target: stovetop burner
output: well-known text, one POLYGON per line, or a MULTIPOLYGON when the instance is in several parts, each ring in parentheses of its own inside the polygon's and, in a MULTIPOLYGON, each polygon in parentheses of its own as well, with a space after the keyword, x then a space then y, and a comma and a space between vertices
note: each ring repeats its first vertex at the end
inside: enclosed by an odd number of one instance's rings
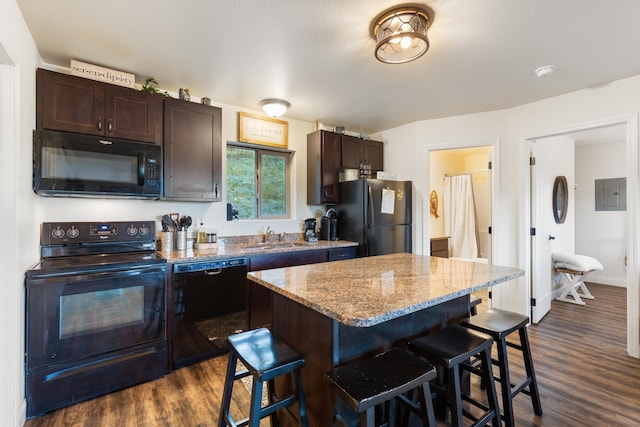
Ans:
POLYGON ((131 222, 71 222, 43 223, 41 229, 41 260, 26 273, 30 277, 36 277, 45 275, 84 274, 108 270, 131 268, 167 262, 155 253, 155 221, 135 221, 131 222))
POLYGON ((43 259, 33 267, 27 273, 29 277, 36 277, 44 275, 78 274, 80 273, 84 274, 97 272, 107 270, 131 268, 156 264, 166 263, 166 260, 159 256, 154 252, 132 252, 130 253, 104 254, 77 256, 53 257, 43 259))

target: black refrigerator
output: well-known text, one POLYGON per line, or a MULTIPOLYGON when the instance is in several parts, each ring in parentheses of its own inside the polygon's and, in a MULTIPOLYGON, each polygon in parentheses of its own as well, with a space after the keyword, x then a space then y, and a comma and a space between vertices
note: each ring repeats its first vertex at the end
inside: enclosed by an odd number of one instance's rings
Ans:
POLYGON ((359 242, 356 252, 357 257, 380 255, 403 252, 412 253, 412 200, 411 195, 412 185, 411 181, 390 181, 371 179, 359 179, 359 180, 340 182, 339 187, 340 202, 336 207, 338 223, 337 230, 341 239, 359 242))

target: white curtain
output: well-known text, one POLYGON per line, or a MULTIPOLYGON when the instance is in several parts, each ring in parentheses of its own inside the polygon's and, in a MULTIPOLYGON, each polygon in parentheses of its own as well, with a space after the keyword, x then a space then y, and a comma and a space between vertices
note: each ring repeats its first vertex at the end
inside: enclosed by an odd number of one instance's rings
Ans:
POLYGON ((444 190, 444 225, 445 235, 449 236, 450 254, 452 257, 456 257, 473 259, 479 257, 479 251, 477 235, 476 215, 472 187, 471 175, 465 174, 445 177, 444 190))

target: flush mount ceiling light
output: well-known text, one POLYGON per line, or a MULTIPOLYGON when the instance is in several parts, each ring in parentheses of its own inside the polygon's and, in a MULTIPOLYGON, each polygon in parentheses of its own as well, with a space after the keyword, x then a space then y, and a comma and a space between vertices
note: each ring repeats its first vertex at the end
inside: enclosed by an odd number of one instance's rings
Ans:
POLYGON ((265 99, 260 102, 260 104, 263 110, 266 114, 272 117, 278 117, 284 114, 290 106, 290 103, 284 100, 278 99, 265 99))
POLYGON ((422 56, 429 49, 429 42, 427 36, 427 30, 433 20, 433 12, 424 5, 406 4, 389 9, 378 15, 372 22, 370 28, 370 33, 376 41, 375 57, 382 62, 394 64, 410 62, 422 56))

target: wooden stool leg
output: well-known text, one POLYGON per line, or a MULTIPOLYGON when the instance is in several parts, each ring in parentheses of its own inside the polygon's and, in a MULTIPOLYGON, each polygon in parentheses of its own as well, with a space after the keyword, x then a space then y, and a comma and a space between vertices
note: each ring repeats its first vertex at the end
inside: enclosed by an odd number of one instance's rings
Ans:
POLYGON ((504 420, 506 426, 513 427, 514 425, 514 420, 512 398, 512 392, 509 371, 507 353, 506 339, 505 338, 496 341, 498 356, 500 377, 502 400, 503 404, 504 420))
POLYGON ((422 385, 419 389, 419 396, 421 408, 421 414, 423 425, 427 425, 431 427, 436 426, 435 415, 433 405, 431 399, 431 392, 429 383, 427 382, 422 385))
POLYGON ((526 327, 524 327, 519 330, 520 339, 524 360, 526 374, 530 379, 529 390, 535 415, 542 415, 543 413, 533 365, 532 355, 526 327))
POLYGON ((261 404, 262 398, 263 382, 258 381, 254 377, 253 382, 251 397, 251 402, 250 415, 249 417, 251 421, 250 426, 253 427, 259 427, 260 423, 261 404))
POLYGON ((376 407, 370 407, 364 412, 362 412, 360 417, 361 419, 361 427, 375 427, 375 417, 376 407))
MULTIPOLYGON (((274 403, 274 394, 276 389, 275 386, 275 380, 272 379, 267 382, 267 388, 268 404, 270 404, 274 403)), ((270 419, 271 427, 278 427, 279 423, 278 422, 278 416, 277 411, 270 415, 270 419)))
POLYGON ((461 383, 460 379, 459 364, 446 370, 447 380, 447 390, 449 401, 451 416, 451 423, 453 427, 463 427, 462 403, 461 396, 461 383))
POLYGON ((229 354, 229 358, 228 363, 222 400, 218 426, 221 427, 227 427, 228 411, 229 411, 232 394, 232 391, 235 380, 235 373, 237 362, 237 358, 234 352, 232 350, 229 354))
POLYGON ((488 399, 488 406, 496 412, 492 422, 493 427, 501 427, 501 416, 500 411, 492 368, 490 349, 489 349, 481 353, 482 374, 482 379, 484 380, 488 399))
POLYGON ((300 370, 297 370, 293 373, 295 382, 297 396, 299 408, 300 419, 302 427, 308 427, 308 418, 305 399, 304 394, 302 382, 302 378, 300 370))

